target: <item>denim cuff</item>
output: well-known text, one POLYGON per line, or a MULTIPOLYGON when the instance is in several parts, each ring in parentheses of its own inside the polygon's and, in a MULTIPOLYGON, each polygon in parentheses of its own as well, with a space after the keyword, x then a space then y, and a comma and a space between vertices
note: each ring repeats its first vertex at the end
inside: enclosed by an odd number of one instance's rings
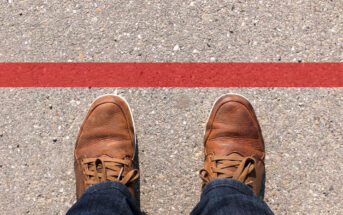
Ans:
POLYGON ((218 178, 211 181, 205 186, 201 196, 202 197, 206 195, 213 190, 218 189, 224 189, 231 190, 233 194, 234 193, 239 193, 244 194, 250 196, 255 196, 255 195, 252 189, 239 181, 229 178, 218 178))
POLYGON ((132 198, 132 196, 127 187, 123 184, 119 182, 115 181, 107 181, 99 183, 98 183, 89 187, 85 192, 84 195, 89 195, 87 194, 94 195, 94 193, 103 191, 107 191, 107 192, 111 190, 113 192, 118 192, 122 194, 120 195, 123 195, 128 198, 132 198))

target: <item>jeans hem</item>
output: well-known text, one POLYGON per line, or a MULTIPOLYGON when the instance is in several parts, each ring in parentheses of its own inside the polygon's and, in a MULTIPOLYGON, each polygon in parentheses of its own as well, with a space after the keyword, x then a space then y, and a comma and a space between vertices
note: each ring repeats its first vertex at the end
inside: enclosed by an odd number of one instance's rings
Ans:
POLYGON ((252 189, 247 186, 239 181, 229 178, 224 178, 220 179, 218 178, 209 182, 204 188, 202 195, 203 196, 207 195, 210 191, 219 187, 226 187, 237 191, 243 194, 248 195, 252 195, 256 196, 252 189))
POLYGON ((112 189, 120 192, 127 197, 131 197, 132 196, 127 187, 123 184, 119 182, 115 181, 104 181, 106 182, 101 182, 93 185, 88 188, 85 192, 84 195, 93 194, 93 193, 107 190, 112 189))

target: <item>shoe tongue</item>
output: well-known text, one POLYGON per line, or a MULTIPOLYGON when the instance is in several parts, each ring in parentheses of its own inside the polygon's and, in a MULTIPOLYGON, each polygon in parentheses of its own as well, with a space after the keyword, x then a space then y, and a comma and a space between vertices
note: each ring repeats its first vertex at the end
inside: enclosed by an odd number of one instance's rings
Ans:
POLYGON ((102 173, 104 167, 101 161, 102 160, 97 160, 95 164, 96 168, 96 170, 98 173, 102 173))
MULTIPOLYGON (((106 161, 101 162, 100 158, 112 158, 112 157, 105 155, 103 155, 96 161, 95 166, 96 164, 96 169, 98 173, 102 173, 104 170, 102 169, 106 168, 106 173, 110 175, 115 172, 115 171, 109 168, 107 168, 103 165, 111 165, 113 166, 113 164, 114 163, 110 164, 110 162, 104 162, 106 161)), ((126 158, 126 157, 124 158, 119 158, 125 160, 126 158)), ((120 172, 116 173, 119 174, 120 174, 120 172)), ((121 164, 117 164, 115 165, 119 165, 121 164)))
MULTIPOLYGON (((102 173, 103 172, 106 164, 105 161, 102 160, 102 158, 110 158, 112 157, 105 155, 103 155, 99 157, 100 158, 96 160, 95 165, 96 170, 98 173, 102 173)), ((106 168, 108 169, 105 169, 107 173, 113 172, 113 170, 106 168)))
MULTIPOLYGON (((232 172, 235 172, 237 168, 237 165, 236 167, 233 166, 222 168, 228 170, 232 172)), ((236 155, 241 157, 242 155, 236 152, 232 152, 234 153, 227 154, 224 156, 228 156, 228 157, 232 155, 235 156, 236 155)), ((220 175, 224 175, 220 173, 219 172, 218 176, 220 175)))

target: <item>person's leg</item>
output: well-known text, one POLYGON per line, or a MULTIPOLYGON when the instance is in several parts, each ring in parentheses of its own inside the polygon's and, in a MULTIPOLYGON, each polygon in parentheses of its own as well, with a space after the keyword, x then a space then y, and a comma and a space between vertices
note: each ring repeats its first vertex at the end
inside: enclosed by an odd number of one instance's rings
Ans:
POLYGON ((140 214, 134 202, 134 182, 139 176, 138 170, 134 168, 135 147, 136 141, 133 119, 128 104, 121 98, 117 96, 107 95, 96 100, 91 106, 80 129, 75 147, 74 156, 74 163, 76 182, 76 194, 78 201, 70 210, 68 214, 140 214))
POLYGON ((228 94, 220 98, 214 105, 207 123, 204 139, 205 158, 204 167, 199 174, 203 181, 203 191, 200 202, 193 211, 192 214, 216 214, 220 215, 229 214, 273 214, 263 200, 264 193, 265 170, 264 165, 265 149, 261 130, 254 111, 250 103, 244 98, 238 95, 234 95, 228 94))
POLYGON ((205 187, 202 193, 200 201, 194 209, 190 215, 226 215, 230 214, 245 215, 256 215, 273 214, 272 212, 264 201, 256 197, 256 196, 250 188, 244 184, 238 181, 233 179, 215 179, 208 183, 205 187))
POLYGON ((111 181, 101 182, 90 187, 72 207, 67 213, 67 215, 139 215, 142 213, 137 206, 134 199, 129 191, 126 186, 119 182, 111 181))

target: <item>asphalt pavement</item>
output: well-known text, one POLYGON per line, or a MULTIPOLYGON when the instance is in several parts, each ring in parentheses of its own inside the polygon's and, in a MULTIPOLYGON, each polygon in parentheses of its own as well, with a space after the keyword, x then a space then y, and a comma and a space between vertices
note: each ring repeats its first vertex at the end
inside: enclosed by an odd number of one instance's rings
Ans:
MULTIPOLYGON (((225 93, 239 93, 248 98, 254 107, 261 125, 266 144, 266 201, 275 214, 343 214, 343 198, 342 165, 343 88, 0 88, 0 192, 0 214, 64 214, 75 201, 75 190, 73 166, 73 150, 78 130, 88 109, 95 98, 106 93, 114 93, 124 96, 131 105, 136 124, 139 148, 139 161, 141 173, 140 190, 141 209, 148 214, 188 214, 200 199, 201 181, 197 174, 203 163, 202 137, 208 114, 216 98, 225 93)), ((240 0, 228 1, 92 1, 63 1, 1 0, 0 5, 0 62, 243 62, 343 62, 343 1, 312 1, 308 0, 288 1, 244 1, 240 0)))

